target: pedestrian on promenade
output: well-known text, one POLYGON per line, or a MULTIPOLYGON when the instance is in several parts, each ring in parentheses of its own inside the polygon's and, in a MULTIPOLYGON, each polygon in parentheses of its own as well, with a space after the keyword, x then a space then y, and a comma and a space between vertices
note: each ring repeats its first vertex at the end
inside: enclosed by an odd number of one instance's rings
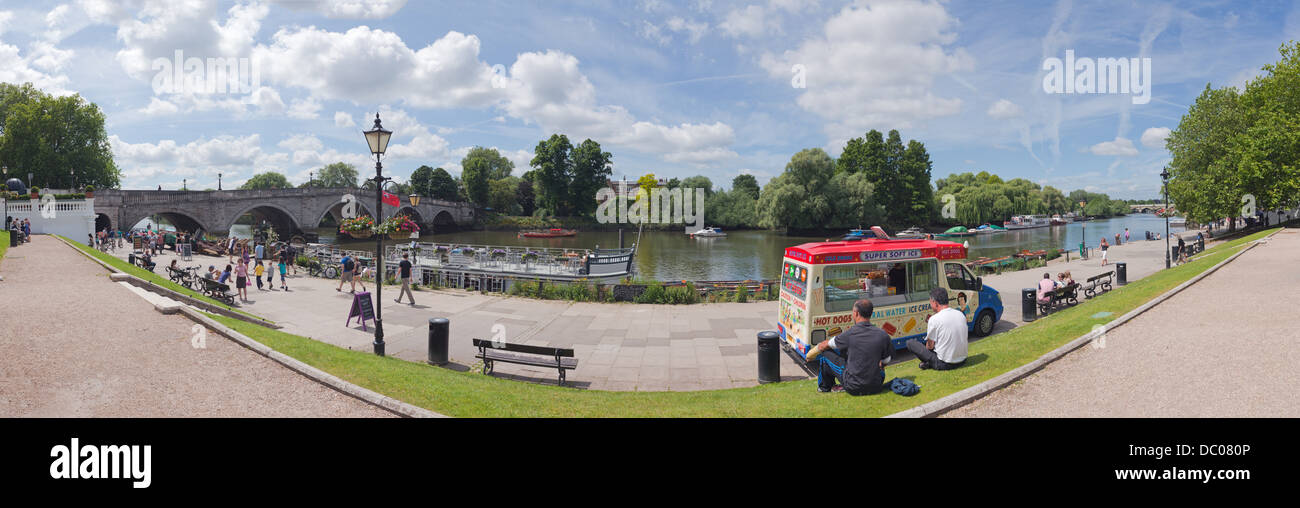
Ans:
POLYGON ((295 277, 297 276, 297 257, 298 253, 296 249, 290 244, 285 247, 288 251, 288 263, 290 268, 292 272, 295 277))
POLYGON ((415 305, 413 295, 410 288, 411 276, 411 265, 408 254, 404 253, 399 264, 399 275, 401 282, 401 288, 399 295, 395 301, 402 304, 401 299, 404 294, 409 297, 411 307, 415 305))
POLYGON ((254 275, 256 282, 257 287, 259 291, 263 290, 263 286, 262 277, 264 273, 265 269, 262 259, 258 259, 256 265, 254 269, 254 275))
POLYGON ((968 344, 968 326, 965 316, 961 311, 948 307, 948 291, 943 288, 933 288, 930 293, 930 306, 937 311, 927 321, 927 332, 925 341, 915 340, 906 341, 907 348, 918 358, 920 369, 949 370, 962 366, 967 358, 968 344))
POLYGON ((1115 235, 1115 244, 1117 245, 1121 245, 1121 238, 1120 233, 1117 232, 1115 235))
POLYGON ((221 273, 218 279, 218 283, 224 284, 230 279, 232 266, 228 264, 225 268, 221 273))
POLYGON ((1124 231, 1124 241, 1125 243, 1129 243, 1130 239, 1130 233, 1128 228, 1126 227, 1124 231))
POLYGON ((1102 258, 1101 266, 1105 266, 1108 264, 1107 257, 1107 253, 1109 246, 1105 237, 1102 237, 1100 241, 1100 247, 1102 258))
POLYGON ((256 259, 260 261, 264 259, 265 248, 262 242, 258 242, 255 247, 255 255, 256 259))
POLYGON ((1182 236, 1180 235, 1177 242, 1178 256, 1178 263, 1181 264, 1187 261, 1186 245, 1184 240, 1182 236))
POLYGON ((340 269, 341 273, 339 286, 335 290, 341 292, 342 285, 346 283, 351 283, 351 293, 355 293, 355 282, 353 279, 353 271, 355 267, 355 263, 351 256, 345 254, 340 263, 340 269))
POLYGON ((246 289, 247 285, 248 267, 248 262, 242 259, 237 263, 236 274, 236 284, 237 292, 241 301, 247 301, 247 293, 246 289))
POLYGON ((359 275, 353 277, 354 282, 358 283, 362 286, 362 291, 364 292, 368 291, 364 283, 366 278, 372 275, 372 270, 370 266, 365 266, 360 271, 359 275))
POLYGON ((287 251, 282 249, 280 252, 280 257, 278 266, 279 270, 281 285, 281 289, 287 292, 289 291, 286 280, 288 257, 287 251))
POLYGON ((808 361, 819 360, 818 392, 844 391, 854 396, 878 393, 884 389, 884 366, 891 358, 893 349, 888 334, 868 321, 875 306, 866 298, 854 302, 851 317, 855 324, 844 332, 809 349, 806 357, 808 361))
POLYGON ((1050 302, 1050 295, 1056 288, 1056 284, 1053 282, 1049 273, 1044 273, 1042 280, 1038 283, 1037 290, 1037 299, 1039 303, 1046 303, 1050 302))

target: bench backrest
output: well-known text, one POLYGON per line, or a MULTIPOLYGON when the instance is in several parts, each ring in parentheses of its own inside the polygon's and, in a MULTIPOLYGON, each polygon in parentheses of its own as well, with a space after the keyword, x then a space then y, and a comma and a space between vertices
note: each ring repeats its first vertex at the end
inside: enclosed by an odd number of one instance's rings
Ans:
POLYGON ((1114 271, 1109 271, 1104 273, 1091 277, 1086 280, 1089 282, 1093 282, 1100 279, 1109 277, 1113 275, 1114 271))
POLYGON ((472 339, 474 347, 481 348, 496 349, 506 351, 530 354, 565 357, 574 357, 574 349, 569 349, 530 345, 507 343, 502 342, 494 343, 493 341, 480 339, 472 339))
POLYGON ((225 291, 229 291, 229 285, 224 283, 220 283, 214 280, 204 278, 200 280, 202 280, 205 286, 209 289, 219 289, 225 291))

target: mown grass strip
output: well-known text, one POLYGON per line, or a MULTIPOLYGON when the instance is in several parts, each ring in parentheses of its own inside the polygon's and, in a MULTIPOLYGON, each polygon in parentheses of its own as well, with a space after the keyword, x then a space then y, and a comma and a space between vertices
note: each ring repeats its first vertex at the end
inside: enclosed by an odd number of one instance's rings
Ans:
MULTIPOLYGON (((80 243, 75 242, 63 236, 58 236, 72 245, 84 252, 126 273, 157 285, 237 313, 257 319, 273 323, 272 321, 230 306, 173 282, 169 278, 128 263, 116 257, 80 243)), ((164 269, 160 264, 157 269, 164 269)))
POLYGON ((463 417, 873 417, 884 416, 946 396, 1016 368, 1128 312, 1224 260, 1246 243, 1273 232, 1268 229, 1209 249, 1185 265, 1160 272, 1024 326, 972 343, 967 366, 950 372, 920 371, 913 362, 887 367, 887 376, 910 378, 923 387, 921 393, 911 398, 888 393, 862 397, 816 393, 814 381, 786 382, 746 388, 690 392, 611 392, 571 389, 505 380, 470 372, 459 372, 418 363, 355 351, 222 316, 210 317, 272 348, 353 383, 394 398, 444 414, 463 417))

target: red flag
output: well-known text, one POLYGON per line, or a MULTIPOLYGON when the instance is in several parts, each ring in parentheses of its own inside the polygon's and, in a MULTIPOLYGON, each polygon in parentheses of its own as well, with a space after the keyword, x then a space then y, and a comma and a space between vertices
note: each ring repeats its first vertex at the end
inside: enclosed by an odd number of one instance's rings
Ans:
POLYGON ((400 201, 397 195, 386 192, 382 193, 382 201, 386 204, 395 207, 400 205, 400 201))

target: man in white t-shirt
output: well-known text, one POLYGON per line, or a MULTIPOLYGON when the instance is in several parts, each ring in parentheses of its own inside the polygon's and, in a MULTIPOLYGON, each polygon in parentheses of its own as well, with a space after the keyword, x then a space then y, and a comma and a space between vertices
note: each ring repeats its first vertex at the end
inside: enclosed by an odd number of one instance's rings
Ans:
POLYGON ((927 335, 924 344, 919 340, 910 340, 906 343, 907 347, 920 361, 920 369, 950 370, 961 366, 967 358, 968 344, 968 326, 965 315, 961 311, 948 307, 948 294, 945 288, 934 288, 930 294, 930 306, 937 312, 927 320, 927 335))

